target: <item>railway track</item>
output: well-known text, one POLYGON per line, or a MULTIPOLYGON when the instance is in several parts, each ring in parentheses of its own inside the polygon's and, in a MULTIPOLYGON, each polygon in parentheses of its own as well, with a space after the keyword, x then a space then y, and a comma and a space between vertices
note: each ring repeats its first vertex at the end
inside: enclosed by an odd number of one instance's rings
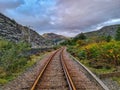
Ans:
POLYGON ((90 77, 88 77, 84 71, 80 69, 78 64, 75 63, 75 61, 71 60, 66 56, 65 49, 63 48, 58 50, 47 60, 47 62, 46 63, 40 72, 38 76, 34 82, 30 90, 108 90, 101 86, 101 84, 98 84, 99 82, 98 83, 94 82, 94 80, 91 81, 90 77))

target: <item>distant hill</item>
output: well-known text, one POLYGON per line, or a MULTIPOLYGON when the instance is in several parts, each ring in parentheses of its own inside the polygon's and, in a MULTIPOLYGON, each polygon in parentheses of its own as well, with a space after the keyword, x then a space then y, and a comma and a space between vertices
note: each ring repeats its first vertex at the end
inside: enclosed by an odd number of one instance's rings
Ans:
MULTIPOLYGON (((120 25, 109 25, 111 26, 106 26, 100 29, 100 30, 88 32, 84 33, 88 38, 92 37, 96 37, 105 35, 109 35, 113 37, 115 36, 117 28, 120 27, 120 25)), ((75 37, 77 37, 81 34, 79 34, 75 37)))
POLYGON ((1 37, 14 42, 24 41, 29 43, 34 47, 38 47, 38 46, 42 47, 43 46, 47 46, 51 45, 51 43, 43 37, 33 30, 25 26, 19 25, 21 24, 16 23, 16 21, 12 20, 4 15, 0 13, 0 37, 1 37))
POLYGON ((60 35, 53 33, 46 33, 42 35, 45 39, 50 40, 55 43, 59 43, 67 39, 65 36, 60 35))

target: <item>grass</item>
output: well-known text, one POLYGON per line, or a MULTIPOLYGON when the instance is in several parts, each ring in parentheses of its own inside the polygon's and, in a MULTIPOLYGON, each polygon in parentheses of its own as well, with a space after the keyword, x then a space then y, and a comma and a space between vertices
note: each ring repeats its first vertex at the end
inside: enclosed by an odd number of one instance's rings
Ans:
POLYGON ((114 81, 118 81, 117 82, 120 86, 120 77, 112 77, 113 82, 114 81))
POLYGON ((37 55, 34 55, 30 56, 30 61, 28 61, 26 67, 30 67, 33 66, 33 65, 44 57, 45 52, 43 53, 41 53, 37 55))
POLYGON ((90 70, 96 74, 97 74, 97 75, 110 73, 114 71, 115 69, 114 68, 108 69, 104 68, 100 69, 91 68, 90 66, 90 70))
MULTIPOLYGON (((68 41, 64 42, 65 45, 68 45, 68 49, 67 49, 71 54, 72 55, 77 58, 80 62, 88 68, 94 73, 97 75, 111 73, 117 71, 118 71, 117 67, 120 66, 120 37, 119 37, 120 35, 118 35, 119 39, 117 41, 116 39, 109 36, 104 36, 104 35, 100 37, 88 38, 84 40, 82 40, 79 38, 76 40, 73 39, 68 41)), ((113 80, 118 81, 116 82, 120 83, 120 78, 116 77, 114 77, 113 80)))
POLYGON ((2 84, 2 85, 7 83, 8 81, 8 80, 0 78, 0 84, 2 84))
POLYGON ((40 53, 39 55, 34 55, 30 56, 30 60, 26 62, 28 63, 24 66, 25 67, 20 70, 16 72, 9 75, 5 75, 7 74, 3 71, 4 72, 0 74, 1 78, 0 76, 0 84, 3 85, 14 79, 22 73, 28 68, 29 68, 34 65, 34 64, 40 60, 44 57, 44 53, 40 53))
POLYGON ((120 66, 120 41, 114 41, 114 40, 110 42, 105 42, 105 41, 97 43, 95 42, 91 43, 87 43, 87 44, 81 46, 77 44, 80 44, 79 43, 75 44, 77 45, 71 46, 68 47, 68 51, 82 63, 86 66, 92 71, 96 74, 98 75, 101 74, 110 73, 116 70, 116 66, 120 66))
MULTIPOLYGON (((77 57, 76 57, 79 61, 80 62, 93 72, 95 74, 98 76, 101 74, 104 74, 111 73, 116 70, 116 68, 111 66, 112 67, 108 69, 106 68, 102 68, 98 69, 94 68, 89 65, 90 60, 84 60, 86 59, 82 60, 81 60, 77 57)), ((120 77, 111 77, 112 80, 117 82, 119 86, 120 84, 120 77)))
POLYGON ((109 73, 113 72, 115 69, 114 67, 109 68, 111 69, 103 68, 97 69, 90 66, 89 64, 89 60, 80 60, 80 62, 88 68, 94 73, 97 75, 109 73))
POLYGON ((30 45, 28 43, 22 42, 16 43, 8 41, 4 39, 1 39, 0 37, 0 83, 1 85, 5 84, 14 79, 28 68, 32 66, 38 61, 42 58, 43 54, 47 52, 40 53, 36 55, 29 56, 25 56, 23 53, 23 52, 28 51, 31 49, 30 45))

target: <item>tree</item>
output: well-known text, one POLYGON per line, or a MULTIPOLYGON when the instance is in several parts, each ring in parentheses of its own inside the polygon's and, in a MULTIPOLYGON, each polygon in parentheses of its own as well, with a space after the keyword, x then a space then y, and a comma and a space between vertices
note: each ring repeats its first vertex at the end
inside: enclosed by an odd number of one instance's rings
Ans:
POLYGON ((107 37, 106 35, 106 41, 109 42, 110 42, 112 38, 109 34, 107 37))
POLYGON ((115 39, 116 41, 120 41, 120 28, 119 26, 116 32, 115 39))
POLYGON ((83 34, 85 33, 81 33, 73 39, 76 41, 79 40, 85 40, 86 38, 87 37, 83 34))

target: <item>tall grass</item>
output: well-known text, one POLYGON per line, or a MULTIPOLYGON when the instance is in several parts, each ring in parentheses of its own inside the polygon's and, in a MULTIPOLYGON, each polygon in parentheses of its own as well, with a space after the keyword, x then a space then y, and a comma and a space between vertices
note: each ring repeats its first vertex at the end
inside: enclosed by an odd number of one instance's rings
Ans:
POLYGON ((7 82, 7 80, 9 80, 13 78, 12 76, 22 71, 25 66, 29 60, 29 56, 26 56, 22 54, 23 52, 30 49, 30 45, 24 42, 22 42, 16 43, 12 42, 2 39, 0 39, 0 83, 2 84, 7 82))

